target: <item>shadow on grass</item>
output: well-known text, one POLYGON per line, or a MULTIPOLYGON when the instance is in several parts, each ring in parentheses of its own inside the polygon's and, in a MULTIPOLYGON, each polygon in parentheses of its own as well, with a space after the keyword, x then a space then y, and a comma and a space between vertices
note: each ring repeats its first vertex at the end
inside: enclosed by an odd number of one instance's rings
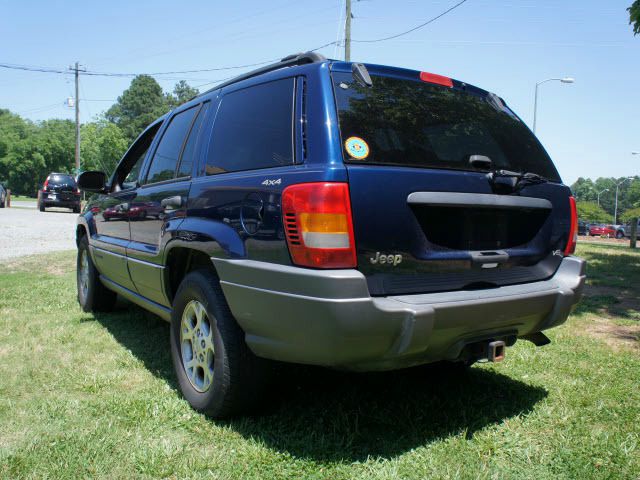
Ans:
POLYGON ((583 257, 587 260, 587 283, 582 301, 576 308, 576 313, 591 313, 622 317, 628 319, 637 319, 640 314, 640 255, 628 249, 598 246, 582 253, 583 257))
MULTIPOLYGON (((462 433, 471 439, 476 431, 511 417, 528 413, 547 393, 543 388, 532 386, 479 366, 464 372, 451 368, 425 367, 385 373, 363 374, 339 372, 320 368, 283 366, 272 389, 272 398, 265 401, 263 414, 226 421, 214 421, 280 452, 286 452, 293 456, 321 461, 359 461, 371 456, 390 458, 444 437, 462 433)), ((138 357, 150 371, 177 389, 169 348, 169 325, 132 306, 120 308, 116 313, 95 316, 97 320, 125 347, 138 357)))

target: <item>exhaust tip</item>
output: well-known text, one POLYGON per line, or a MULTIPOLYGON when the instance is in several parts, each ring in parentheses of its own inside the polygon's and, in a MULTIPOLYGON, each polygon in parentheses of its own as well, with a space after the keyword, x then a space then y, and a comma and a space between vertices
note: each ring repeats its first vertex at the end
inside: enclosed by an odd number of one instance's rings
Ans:
POLYGON ((488 345, 487 359, 492 362, 500 362, 504 360, 506 352, 506 346, 504 341, 491 341, 488 345))

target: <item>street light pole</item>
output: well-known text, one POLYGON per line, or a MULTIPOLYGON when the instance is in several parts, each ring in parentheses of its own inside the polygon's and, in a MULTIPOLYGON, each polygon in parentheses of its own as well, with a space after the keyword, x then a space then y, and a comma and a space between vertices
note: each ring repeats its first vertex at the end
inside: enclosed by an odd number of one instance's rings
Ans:
POLYGON ((629 180, 633 180, 633 177, 628 177, 617 183, 616 184, 615 207, 614 208, 614 224, 618 225, 617 224, 617 216, 618 200, 618 196, 619 186, 623 184, 625 181, 629 180))
POLYGON ((542 84, 552 81, 559 81, 562 83, 571 84, 575 82, 574 78, 570 77, 565 77, 563 78, 550 78, 536 83, 535 87, 534 106, 533 130, 534 134, 536 132, 537 114, 538 92, 538 87, 542 84))
POLYGON ((609 189, 603 189, 602 191, 598 192, 597 193, 597 203, 599 207, 600 205, 600 201, 599 203, 600 195, 603 193, 609 191, 609 189))

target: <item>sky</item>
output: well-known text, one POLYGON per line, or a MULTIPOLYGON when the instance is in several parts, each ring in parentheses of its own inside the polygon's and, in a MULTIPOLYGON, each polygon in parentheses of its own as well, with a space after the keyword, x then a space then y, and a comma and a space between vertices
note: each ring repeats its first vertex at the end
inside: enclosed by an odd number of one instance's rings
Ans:
MULTIPOLYGON (((575 84, 548 82, 539 87, 537 135, 553 159, 565 183, 571 184, 579 177, 640 175, 640 156, 630 152, 640 150, 640 36, 633 37, 626 9, 633 0, 469 0, 429 26, 393 40, 375 43, 352 43, 352 60, 397 66, 447 75, 497 93, 532 127, 535 82, 557 77, 574 76, 575 84)), ((164 0, 110 1, 0 1, 0 62, 65 70, 76 61, 91 71, 122 73, 164 72, 237 66, 277 59, 291 53, 312 49, 343 37, 344 0, 256 0, 172 2, 164 0)), ((53 118, 74 118, 73 109, 64 105, 74 91, 73 76, 0 69, 0 106, 35 121, 53 118)), ((352 39, 357 40, 375 39, 405 31, 443 12, 460 0, 353 0, 352 39)), ((81 122, 91 121, 108 108, 129 84, 131 77, 80 77, 81 122)), ((249 69, 238 69, 155 77, 167 92, 181 77, 204 92, 218 81, 249 69)), ((343 48, 331 45, 318 51, 331 58, 343 59, 343 48)))

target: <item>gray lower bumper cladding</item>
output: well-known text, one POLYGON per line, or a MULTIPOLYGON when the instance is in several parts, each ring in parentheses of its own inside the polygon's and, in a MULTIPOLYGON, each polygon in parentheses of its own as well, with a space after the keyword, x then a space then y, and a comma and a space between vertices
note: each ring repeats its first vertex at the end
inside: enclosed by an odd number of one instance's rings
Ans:
POLYGON ((456 360, 466 344, 493 338, 527 335, 556 326, 564 322, 580 298, 585 280, 585 262, 577 257, 565 257, 552 279, 538 282, 481 290, 383 297, 370 297, 365 277, 358 270, 312 270, 249 260, 212 259, 218 272, 223 290, 232 312, 245 332, 247 344, 257 356, 288 362, 319 365, 358 370, 386 370, 447 359, 456 360))

